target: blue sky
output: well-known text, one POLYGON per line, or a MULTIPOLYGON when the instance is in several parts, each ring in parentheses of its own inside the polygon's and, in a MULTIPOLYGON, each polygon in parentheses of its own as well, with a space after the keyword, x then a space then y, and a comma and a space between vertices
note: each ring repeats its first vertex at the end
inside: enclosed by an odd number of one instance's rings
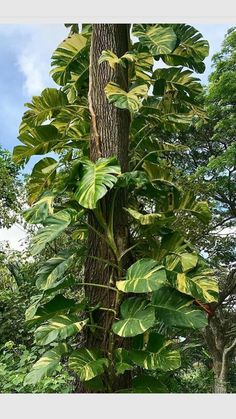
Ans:
MULTIPOLYGON (((31 96, 39 94, 43 88, 55 85, 49 75, 51 54, 58 44, 65 38, 68 31, 63 24, 0 24, 0 54, 1 58, 0 73, 0 142, 3 147, 11 151, 17 143, 18 128, 24 109, 24 103, 30 100, 31 96)), ((206 60, 207 70, 201 77, 203 83, 207 83, 207 78, 210 72, 210 58, 215 52, 219 50, 225 34, 230 25, 228 24, 196 24, 194 25, 210 43, 210 56, 206 60)))
MULTIPOLYGON (((5 148, 11 151, 15 145, 19 144, 17 139, 18 129, 24 109, 24 103, 30 101, 31 96, 40 94, 44 87, 56 86, 49 76, 50 64, 50 58, 54 50, 57 46, 66 36, 68 31, 63 24, 0 24, 0 54, 1 58, 0 71, 0 144, 5 148)), ((210 56, 205 61, 207 68, 204 74, 200 76, 203 83, 206 84, 208 76, 211 70, 211 56, 220 49, 225 34, 230 26, 229 24, 196 24, 194 25, 210 43, 210 56)), ((0 229, 0 241, 8 240, 12 249, 22 250, 22 242, 26 237, 26 232, 16 224, 9 229, 0 229)), ((27 166, 26 171, 30 169, 38 159, 36 155, 27 166)))

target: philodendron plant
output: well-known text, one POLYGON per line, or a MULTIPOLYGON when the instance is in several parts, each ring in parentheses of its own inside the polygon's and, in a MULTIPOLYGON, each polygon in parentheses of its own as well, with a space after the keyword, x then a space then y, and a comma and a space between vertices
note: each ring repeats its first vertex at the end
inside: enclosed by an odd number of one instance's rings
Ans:
POLYGON ((90 92, 89 77, 90 46, 93 29, 92 25, 83 25, 80 33, 77 25, 72 25, 69 36, 58 47, 52 57, 52 78, 61 87, 45 89, 28 104, 20 126, 19 140, 22 144, 14 148, 14 161, 24 164, 31 156, 54 153, 41 159, 35 164, 28 182, 29 208, 23 213, 27 222, 40 225, 31 242, 31 254, 35 256, 56 249, 55 255, 40 264, 36 277, 38 291, 26 313, 26 322, 35 329, 35 343, 45 348, 45 352, 25 379, 25 384, 34 384, 57 369, 60 362, 78 377, 87 391, 99 392, 168 392, 167 386, 158 378, 158 372, 166 373, 181 367, 181 355, 178 346, 178 336, 185 336, 186 330, 204 328, 207 324, 207 304, 217 300, 217 285, 211 270, 202 256, 178 231, 178 217, 196 217, 206 225, 210 218, 207 202, 202 202, 191 192, 178 186, 178 174, 170 162, 172 153, 188 153, 188 149, 180 144, 172 144, 163 140, 167 132, 175 132, 189 125, 194 119, 205 118, 204 110, 199 107, 197 98, 203 88, 192 72, 204 72, 204 60, 208 53, 208 44, 197 30, 185 24, 132 25, 132 35, 127 52, 119 57, 111 50, 103 49, 97 66, 105 66, 111 71, 128 72, 128 85, 126 90, 113 80, 106 84, 104 91, 109 106, 128 112, 130 116, 128 170, 122 170, 117 155, 107 157, 101 153, 97 159, 90 159, 90 123, 94 124, 94 114, 87 97, 90 92), (122 251, 116 238, 117 203, 125 192, 127 205, 122 209, 128 220, 129 245, 122 251), (90 258, 96 259, 110 272, 107 284, 86 279, 83 265, 90 258), (89 254, 87 242, 89 230, 108 248, 107 257, 89 254), (90 345, 98 335, 105 337, 105 343, 95 346, 90 345), (112 295, 110 305, 104 306, 103 295, 112 295), (122 375, 129 377, 125 385, 117 384, 122 375), (92 302, 87 290, 94 289, 92 302), (105 312, 108 322, 100 321, 105 312))

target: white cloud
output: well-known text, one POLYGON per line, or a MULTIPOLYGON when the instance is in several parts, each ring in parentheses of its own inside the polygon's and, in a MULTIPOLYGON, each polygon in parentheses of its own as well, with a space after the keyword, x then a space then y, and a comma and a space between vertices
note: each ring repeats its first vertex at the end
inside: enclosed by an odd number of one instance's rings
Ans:
POLYGON ((28 97, 40 94, 45 87, 56 86, 49 74, 51 57, 53 52, 59 44, 68 34, 68 30, 62 24, 60 25, 50 24, 52 25, 24 25, 26 35, 25 41, 17 51, 17 64, 19 69, 24 76, 23 91, 24 95, 28 97))
POLYGON ((43 75, 44 74, 43 70, 42 65, 39 64, 37 54, 31 54, 24 52, 19 56, 18 62, 20 69, 25 77, 25 80, 23 85, 24 93, 28 96, 39 94, 43 89, 45 87, 45 83, 43 75))
POLYGON ((10 246, 11 249, 20 251, 24 250, 25 246, 25 241, 27 234, 25 230, 21 227, 16 224, 15 224, 10 228, 8 229, 4 228, 0 229, 0 243, 3 242, 8 242, 10 246))

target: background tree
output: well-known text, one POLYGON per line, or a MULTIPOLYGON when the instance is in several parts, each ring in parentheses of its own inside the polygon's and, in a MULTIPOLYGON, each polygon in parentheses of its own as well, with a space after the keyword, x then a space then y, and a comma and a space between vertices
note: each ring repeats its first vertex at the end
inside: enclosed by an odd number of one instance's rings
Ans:
POLYGON ((235 120, 235 99, 236 91, 235 74, 236 57, 235 53, 236 37, 235 28, 231 28, 226 35, 220 52, 212 57, 213 71, 209 78, 209 85, 204 95, 199 99, 200 103, 205 104, 208 120, 203 122, 196 122, 185 132, 174 136, 173 141, 177 140, 186 145, 191 144, 189 152, 180 159, 174 155, 174 164, 181 168, 183 175, 182 182, 194 190, 199 197, 210 202, 212 210, 212 219, 208 226, 201 224, 195 219, 190 224, 185 220, 179 220, 180 231, 184 230, 194 243, 202 249, 203 254, 207 255, 209 261, 215 268, 220 290, 220 295, 218 303, 209 305, 210 312, 209 323, 204 334, 208 350, 212 357, 215 376, 214 392, 226 392, 228 371, 230 364, 229 360, 233 357, 236 343, 236 332, 234 327, 235 319, 235 292, 236 288, 235 261, 235 216, 236 194, 235 183, 236 177, 235 120))

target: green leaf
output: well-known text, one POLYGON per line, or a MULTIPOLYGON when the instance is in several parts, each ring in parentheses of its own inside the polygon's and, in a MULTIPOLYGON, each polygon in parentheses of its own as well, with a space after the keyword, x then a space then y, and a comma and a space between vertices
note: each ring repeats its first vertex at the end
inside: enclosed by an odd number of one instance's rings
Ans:
POLYGON ((85 308, 85 303, 80 303, 76 304, 76 300, 65 298, 62 294, 58 294, 46 303, 42 304, 43 294, 40 299, 42 300, 38 301, 36 309, 33 312, 31 308, 31 310, 26 318, 26 320, 30 326, 37 324, 42 323, 56 315, 63 314, 70 312, 79 312, 85 308))
POLYGON ((58 286, 63 280, 63 276, 67 270, 71 267, 75 257, 75 251, 65 250, 60 252, 55 256, 46 261, 42 267, 37 271, 36 276, 37 277, 36 284, 37 288, 41 290, 45 290, 54 288, 58 286))
POLYGON ((131 113, 135 113, 141 107, 142 103, 142 99, 147 95, 148 89, 147 84, 138 85, 127 92, 120 88, 118 84, 111 82, 105 87, 105 93, 108 99, 109 103, 113 103, 117 107, 121 109, 128 109, 131 113))
POLYGON ((163 27, 159 25, 140 25, 138 24, 133 26, 133 35, 139 38, 140 43, 144 46, 148 48, 153 55, 166 54, 171 53, 175 46, 177 38, 175 32, 171 26, 163 27))
POLYGON ((38 383, 41 379, 50 375, 54 372, 59 365, 60 360, 63 354, 64 355, 67 351, 67 345, 62 343, 57 346, 44 353, 44 355, 34 364, 31 372, 27 374, 24 381, 24 385, 34 385, 38 383))
POLYGON ((209 45, 208 41, 203 39, 201 33, 197 30, 191 26, 184 24, 176 24, 172 26, 178 38, 177 47, 169 54, 160 56, 165 63, 170 66, 183 66, 188 67, 199 73, 204 73, 205 67, 203 60, 209 55, 209 45))
POLYGON ((204 201, 196 201, 194 195, 190 192, 186 192, 182 197, 179 203, 175 206, 175 211, 180 212, 186 212, 191 214, 198 218, 199 220, 205 224, 208 224, 211 219, 211 213, 208 206, 208 203, 204 201))
POLYGON ((37 126, 33 128, 29 127, 24 123, 24 131, 17 138, 25 145, 21 145, 14 147, 13 154, 13 161, 20 164, 27 162, 32 155, 40 155, 45 154, 52 150, 58 143, 60 139, 60 136, 56 127, 50 124, 47 125, 37 126))
POLYGON ((166 341, 163 336, 156 333, 150 333, 148 343, 145 350, 133 350, 129 352, 130 359, 135 363, 144 369, 153 370, 171 371, 179 368, 181 364, 181 360, 179 351, 175 350, 170 350, 169 345, 173 342, 169 341, 166 341))
POLYGON ((133 209, 129 208, 125 208, 126 211, 135 219, 140 222, 141 225, 149 225, 157 223, 160 221, 164 221, 165 219, 165 218, 164 214, 157 213, 143 214, 133 209))
POLYGON ((157 69, 153 74, 153 78, 157 79, 154 85, 153 94, 158 96, 162 96, 170 94, 174 97, 184 101, 185 99, 188 103, 196 95, 200 94, 202 91, 202 87, 198 79, 192 76, 192 71, 188 70, 184 70, 181 68, 165 68, 161 69, 157 69))
POLYGON ((138 293, 151 292, 156 290, 163 286, 167 281, 166 277, 166 273, 164 267, 160 265, 158 261, 151 259, 141 259, 132 265, 127 271, 126 280, 119 281, 115 282, 118 289, 124 292, 129 292, 138 293))
POLYGON ((29 200, 28 198, 30 204, 34 203, 44 192, 47 188, 48 189, 53 186, 53 184, 56 174, 56 170, 58 166, 58 162, 54 159, 50 157, 46 157, 37 162, 33 168, 31 174, 29 182, 27 186, 28 186, 29 196, 29 200))
POLYGON ((43 325, 36 329, 35 334, 35 340, 36 344, 41 345, 46 345, 56 340, 63 340, 76 334, 81 331, 88 321, 88 319, 84 320, 78 320, 77 316, 71 315, 65 315, 61 314, 51 318, 47 324, 43 325))
POLYGON ((156 309, 156 315, 157 319, 161 321, 168 326, 180 327, 197 329, 204 328, 207 324, 207 320, 205 315, 200 309, 194 308, 193 304, 193 299, 185 295, 174 289, 168 287, 164 287, 153 293, 152 302, 153 305, 156 309))
POLYGON ((88 76, 88 66, 89 68, 88 57, 87 38, 80 34, 74 34, 70 36, 61 43, 59 45, 55 51, 52 56, 52 62, 51 64, 53 68, 50 73, 54 81, 58 84, 64 86, 72 80, 82 83, 88 76))
POLYGON ((120 167, 118 166, 115 158, 111 157, 112 158, 102 158, 98 159, 95 164, 89 160, 85 160, 81 161, 82 165, 82 175, 78 183, 78 187, 75 193, 75 197, 78 201, 80 205, 86 208, 92 209, 96 208, 97 203, 114 185, 117 181, 117 177, 120 173, 120 167))
POLYGON ((123 302, 120 309, 123 320, 118 321, 113 324, 112 329, 114 333, 120 336, 125 337, 130 337, 135 336, 144 332, 154 325, 155 321, 155 310, 149 306, 147 301, 142 298, 137 298, 133 297, 128 299, 123 302))
POLYGON ((86 381, 90 380, 104 372, 104 368, 108 366, 108 360, 102 356, 101 351, 97 350, 79 349, 74 351, 71 355, 69 359, 69 368, 73 371, 77 373, 81 381, 86 381))
POLYGON ((52 216, 49 216, 45 221, 45 227, 41 228, 36 234, 33 238, 31 244, 31 254, 36 255, 40 253, 44 249, 47 244, 56 238, 70 225, 72 218, 71 219, 72 210, 61 210, 56 213, 52 216))
POLYGON ((108 62, 108 63, 113 70, 117 64, 120 64, 121 66, 125 66, 124 65, 122 58, 124 57, 118 58, 118 56, 111 51, 109 50, 103 50, 99 59, 98 62, 100 64, 104 62, 108 62))
POLYGON ((214 279, 210 277, 207 270, 206 275, 203 273, 197 274, 191 273, 177 273, 172 279, 171 284, 181 292, 185 294, 189 295, 199 300, 204 303, 209 303, 216 302, 218 298, 218 287, 217 283, 214 279))
POLYGON ((47 88, 42 91, 41 96, 32 96, 32 103, 28 103, 24 104, 30 109, 24 113, 22 121, 23 123, 23 127, 21 125, 20 133, 21 135, 22 130, 28 126, 35 127, 40 125, 44 122, 50 120, 58 115, 61 109, 68 105, 67 95, 61 91, 54 88, 47 88))
POLYGON ((166 386, 161 382, 155 378, 151 376, 146 375, 142 375, 133 379, 132 384, 132 393, 168 393, 168 390, 166 386))
POLYGON ((135 367, 131 364, 130 360, 129 351, 126 350, 122 348, 119 348, 114 351, 115 357, 115 366, 117 374, 124 374, 125 371, 131 370, 135 367))
POLYGON ((54 195, 50 192, 48 192, 43 195, 41 199, 34 204, 30 209, 24 211, 23 214, 24 217, 27 222, 33 224, 43 223, 46 219, 48 216, 53 214, 53 209, 52 205, 54 200, 54 195))

